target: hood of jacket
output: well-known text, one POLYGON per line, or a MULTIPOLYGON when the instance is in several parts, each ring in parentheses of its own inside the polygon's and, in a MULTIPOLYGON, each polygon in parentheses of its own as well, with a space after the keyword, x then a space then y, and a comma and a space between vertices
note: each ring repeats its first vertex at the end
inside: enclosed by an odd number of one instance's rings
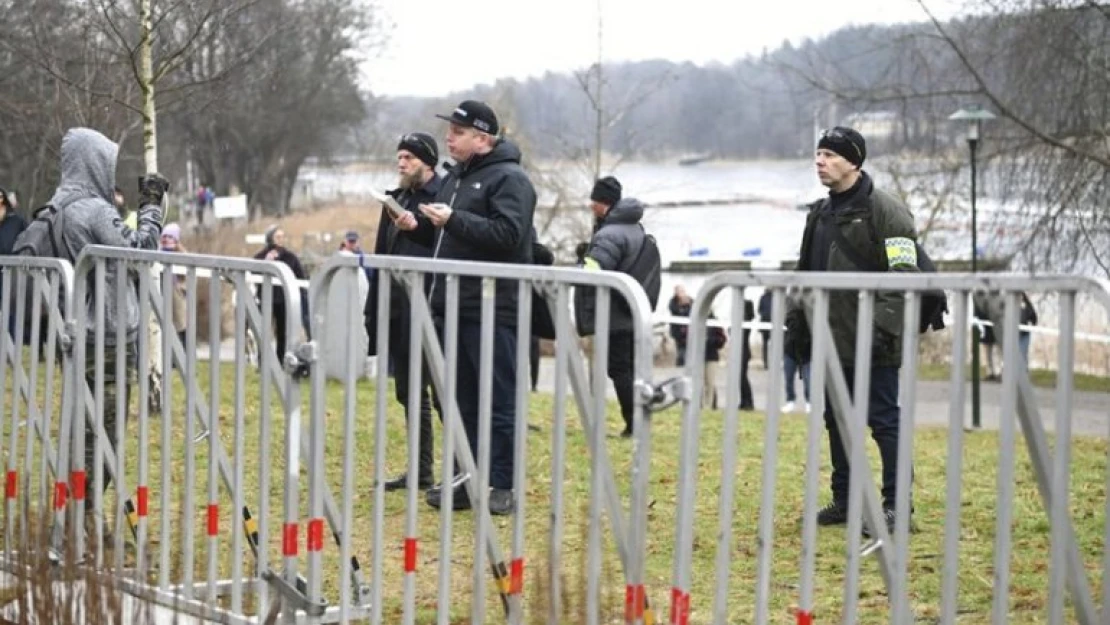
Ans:
POLYGON ((111 205, 113 201, 118 153, 118 145, 97 131, 86 128, 74 128, 66 132, 61 144, 60 179, 58 187, 50 203, 60 210, 79 200, 90 198, 102 199, 111 205))
POLYGON ((455 172, 462 176, 486 167, 505 162, 519 164, 522 159, 522 152, 515 144, 506 139, 499 139, 490 152, 485 154, 472 156, 467 162, 456 165, 455 172))
POLYGON ((604 225, 617 224, 636 224, 640 222, 644 214, 645 206, 642 202, 634 198, 623 198, 613 205, 605 215, 598 223, 599 227, 604 225))

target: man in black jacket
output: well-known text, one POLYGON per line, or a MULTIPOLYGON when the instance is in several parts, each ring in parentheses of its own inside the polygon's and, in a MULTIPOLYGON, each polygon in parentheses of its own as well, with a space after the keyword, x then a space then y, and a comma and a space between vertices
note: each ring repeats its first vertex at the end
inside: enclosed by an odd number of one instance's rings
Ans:
MULTIPOLYGON (((444 181, 435 203, 420 205, 421 220, 407 214, 394 223, 415 238, 432 244, 434 258, 505 263, 531 264, 536 193, 521 165, 521 152, 513 143, 499 137, 500 127, 494 111, 485 103, 471 100, 462 102, 451 114, 437 116, 450 123, 446 141, 450 155, 456 163, 444 181)), ((493 358, 492 416, 490 443, 489 509, 492 514, 512 513, 515 421, 517 283, 503 280, 496 283, 493 358)), ((482 279, 464 278, 459 280, 459 336, 456 398, 472 451, 477 460, 482 279)), ((446 304, 444 276, 433 276, 430 291, 431 308, 442 336, 446 304)), ((463 509, 471 507, 460 479, 455 479, 453 509, 463 509)), ((441 505, 442 488, 429 489, 426 500, 433 508, 441 505)))
MULTIPOLYGON (((607 176, 597 180, 590 194, 590 206, 595 222, 593 236, 582 259, 582 266, 588 269, 618 271, 630 274, 648 237, 641 223, 645 205, 633 198, 622 198, 622 185, 615 177, 607 176)), ((620 436, 626 438, 633 436, 634 386, 634 359, 635 335, 630 311, 621 305, 620 298, 614 298, 610 311, 609 346, 607 369, 608 377, 612 380, 625 426, 620 436)), ((593 305, 588 298, 589 290, 579 289, 576 293, 576 318, 580 323, 592 321, 593 305)))
MULTIPOLYGON (((838 127, 825 131, 817 146, 815 163, 820 182, 829 189, 829 197, 816 204, 807 217, 798 266, 798 271, 868 271, 917 272, 916 232, 912 215, 902 200, 876 187, 862 166, 867 154, 864 138, 852 128, 838 127)), ((875 293, 872 327, 873 337, 867 422, 881 455, 884 518, 889 530, 894 531, 900 412, 898 404, 904 298, 900 291, 875 293)), ((855 351, 859 298, 857 292, 841 291, 830 293, 828 316, 831 334, 850 393, 854 384, 855 351)), ((832 501, 816 515, 819 526, 846 524, 850 466, 831 403, 824 410, 833 469, 831 483, 832 501)), ((795 304, 787 314, 787 348, 801 362, 809 362, 808 348, 800 347, 806 343, 807 310, 795 304)), ((865 536, 871 529, 864 525, 865 536)))
MULTIPOLYGON (((388 193, 408 212, 417 214, 419 205, 432 202, 442 186, 442 180, 435 171, 439 158, 437 143, 432 136, 420 131, 403 135, 397 147, 399 186, 388 193)), ((401 282, 394 280, 390 291, 389 354, 393 364, 396 399, 403 406, 408 419, 409 363, 410 306, 406 288, 401 282)), ((434 442, 431 416, 430 379, 425 374, 420 381, 418 487, 425 490, 433 485, 434 442)), ((408 236, 395 226, 387 208, 382 206, 374 253, 384 255, 432 257, 432 248, 408 236)), ((366 304, 366 318, 370 355, 377 354, 377 272, 371 281, 366 304)), ((403 473, 384 484, 385 490, 397 490, 407 487, 407 474, 403 473)))

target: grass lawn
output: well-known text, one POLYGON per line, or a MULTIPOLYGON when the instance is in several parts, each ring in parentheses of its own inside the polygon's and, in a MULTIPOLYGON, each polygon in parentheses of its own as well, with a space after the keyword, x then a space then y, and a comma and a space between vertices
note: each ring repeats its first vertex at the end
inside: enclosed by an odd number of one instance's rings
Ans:
MULTIPOLYGON (((999 450, 994 432, 968 434, 965 443, 959 579, 960 623, 990 623, 995 515, 999 450)), ((940 604, 942 569, 947 431, 921 428, 915 438, 915 522, 920 531, 911 537, 910 565, 911 602, 918 617, 936 617, 940 604)), ((794 623, 793 609, 799 598, 806 419, 798 415, 785 417, 780 426, 775 508, 771 616, 774 623, 794 623)), ((371 580, 374 467, 373 383, 361 381, 353 399, 360 415, 349 439, 343 428, 344 391, 340 384, 328 383, 325 462, 328 485, 341 503, 343 444, 349 441, 355 451, 352 545, 368 584, 371 580)), ((532 395, 529 421, 542 429, 528 434, 525 524, 525 604, 528 623, 546 623, 551 521, 553 396, 532 395)), ((1047 620, 1049 527, 1022 440, 1018 441, 1009 623, 1032 623, 1047 620)), ((654 416, 647 546, 647 588, 657 622, 667 622, 670 596, 681 415, 676 408, 654 416)), ((757 555, 757 528, 765 420, 761 414, 742 413, 728 600, 729 623, 753 623, 757 555)), ((568 417, 565 458, 564 517, 559 574, 564 589, 560 622, 583 622, 590 462, 585 435, 573 410, 568 417)), ((196 447, 191 524, 182 524, 185 467, 183 386, 175 375, 170 465, 171 579, 180 582, 185 568, 181 528, 191 526, 195 539, 193 580, 205 578, 209 548, 206 527, 208 442, 196 447)), ((723 423, 718 412, 703 415, 699 469, 691 623, 711 621, 723 423)), ((1100 596, 1107 476, 1107 440, 1078 438, 1074 441, 1070 499, 1081 554, 1096 596, 1100 596)), ((243 443, 245 502, 259 516, 259 463, 270 465, 268 553, 275 568, 280 566, 281 485, 284 473, 283 424, 275 417, 268 444, 259 435, 259 377, 252 371, 246 375, 243 443)), ((385 494, 383 559, 383 622, 400 622, 403 613, 405 493, 385 494)), ((439 513, 424 505, 422 492, 418 504, 418 566, 415 576, 415 611, 417 623, 435 623, 440 538, 439 513)), ((816 622, 839 620, 842 603, 846 540, 842 527, 818 530, 816 622)), ((474 514, 462 511, 453 516, 451 623, 470 623, 473 575, 474 514)), ((603 560, 602 623, 623 622, 624 580, 607 522, 603 560)), ((863 561, 859 623, 888 622, 885 592, 874 558, 863 561)), ((161 420, 150 420, 151 523, 156 530, 163 514, 161 420)), ((221 482, 219 493, 219 536, 214 551, 221 577, 228 577, 234 557, 231 548, 234 506, 221 482)), ((406 448, 403 417, 390 392, 386 455, 387 478, 404 469, 406 448)), ((228 367, 220 379, 220 439, 231 454, 236 423, 234 377, 228 367)), ((338 601, 339 557, 334 542, 324 538, 324 596, 333 604, 338 601)), ((611 437, 608 450, 626 503, 632 444, 611 437)), ((128 424, 128 491, 134 492, 139 447, 137 419, 128 424)), ((304 570, 307 481, 302 463, 299 552, 304 570)), ((487 573, 487 622, 503 622, 500 605, 487 573)), ((495 531, 507 556, 512 532, 511 517, 494 517, 495 531)), ((827 446, 822 435, 822 489, 828 482, 827 446)), ((210 374, 202 366, 195 376, 206 394, 210 374)), ((3 450, 9 449, 10 413, 5 413, 3 450)), ((610 407, 610 432, 618 432, 616 404, 610 407)), ((240 560, 248 572, 254 559, 246 554, 240 560)), ((160 545, 153 545, 153 562, 158 563, 160 545)), ((307 406, 309 386, 304 384, 301 397, 307 406)))

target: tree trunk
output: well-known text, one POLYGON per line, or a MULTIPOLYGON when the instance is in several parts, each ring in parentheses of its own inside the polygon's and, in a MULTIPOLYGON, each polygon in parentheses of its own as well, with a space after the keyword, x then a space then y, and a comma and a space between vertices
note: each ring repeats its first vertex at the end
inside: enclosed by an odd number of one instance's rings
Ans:
POLYGON ((605 124, 603 102, 603 71, 602 67, 603 59, 603 31, 602 0, 597 0, 597 90, 595 96, 595 138, 594 154, 595 158, 594 167, 594 180, 601 178, 602 160, 602 154, 605 124))
POLYGON ((152 52, 152 41, 153 37, 151 0, 140 0, 140 26, 141 38, 139 44, 139 60, 140 86, 143 100, 142 105, 144 164, 147 173, 158 171, 157 153, 155 93, 152 52))

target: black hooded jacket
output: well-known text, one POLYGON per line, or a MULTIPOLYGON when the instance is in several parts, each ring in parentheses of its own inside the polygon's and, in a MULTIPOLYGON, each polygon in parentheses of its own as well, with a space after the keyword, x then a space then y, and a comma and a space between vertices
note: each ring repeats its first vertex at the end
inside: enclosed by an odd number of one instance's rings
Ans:
MULTIPOLYGON (((415 240, 432 246, 434 258, 443 259, 523 264, 532 264, 533 220, 537 193, 520 164, 522 152, 508 140, 500 139, 489 153, 474 157, 450 170, 435 200, 452 206, 452 214, 442 229, 437 229, 425 218, 419 217, 417 229, 407 234, 415 240)), ((496 319, 498 324, 515 327, 518 286, 514 281, 498 281, 496 289, 496 319)), ((471 321, 480 321, 481 293, 481 279, 464 277, 460 282, 459 319, 471 321)), ((444 281, 442 276, 433 276, 429 298, 435 316, 443 316, 446 308, 444 281)))

